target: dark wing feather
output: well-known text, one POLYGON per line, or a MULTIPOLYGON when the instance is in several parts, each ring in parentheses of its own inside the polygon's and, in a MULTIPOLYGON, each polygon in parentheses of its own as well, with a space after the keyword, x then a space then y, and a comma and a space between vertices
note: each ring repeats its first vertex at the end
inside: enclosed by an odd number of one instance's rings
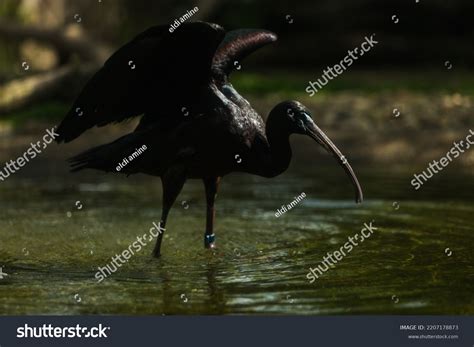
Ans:
POLYGON ((107 60, 104 65, 89 81, 58 128, 58 142, 69 142, 93 126, 101 126, 114 122, 118 122, 144 113, 157 114, 176 109, 194 97, 196 88, 204 86, 210 80, 212 59, 218 46, 224 37, 224 30, 217 25, 203 22, 182 23, 181 27, 170 34, 167 26, 157 26, 150 28, 122 47, 107 60))
POLYGON ((241 29, 237 30, 229 31, 215 53, 212 64, 212 70, 214 78, 225 81, 227 77, 235 67, 236 64, 241 62, 247 55, 264 46, 277 40, 277 35, 269 31, 257 29, 241 29))

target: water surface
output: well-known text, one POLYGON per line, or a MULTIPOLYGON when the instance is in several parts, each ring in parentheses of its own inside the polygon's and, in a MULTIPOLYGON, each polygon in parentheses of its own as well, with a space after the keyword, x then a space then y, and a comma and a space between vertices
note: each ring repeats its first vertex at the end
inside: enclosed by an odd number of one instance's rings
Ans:
POLYGON ((68 174, 63 161, 48 161, 46 156, 0 184, 0 265, 8 275, 0 280, 0 314, 351 314, 474 314, 473 225, 472 175, 454 169, 446 170, 416 192, 409 184, 413 172, 409 169, 370 168, 361 163, 354 164, 367 198, 361 206, 353 202, 353 191, 343 171, 331 161, 321 163, 300 160, 281 176, 270 180, 243 174, 230 175, 224 179, 219 193, 216 230, 218 250, 210 251, 203 248, 205 202, 201 181, 188 181, 169 217, 160 260, 150 256, 154 244, 149 244, 103 282, 98 283, 94 277, 98 266, 104 266, 150 228, 153 221, 159 221, 161 201, 160 179, 139 175, 130 177, 107 175, 91 171, 77 174, 68 174), (311 285, 306 277, 309 268, 318 265, 326 253, 336 251, 368 221, 379 229, 311 285), (306 198, 279 218, 274 217, 276 210, 304 191, 306 198))

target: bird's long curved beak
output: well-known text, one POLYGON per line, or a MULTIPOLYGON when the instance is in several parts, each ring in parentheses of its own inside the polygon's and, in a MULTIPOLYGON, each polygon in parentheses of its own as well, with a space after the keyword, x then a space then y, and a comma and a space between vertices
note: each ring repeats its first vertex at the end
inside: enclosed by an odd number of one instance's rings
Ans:
POLYGON ((313 122, 306 124, 308 135, 312 138, 322 146, 337 159, 340 164, 344 169, 350 178, 354 186, 355 190, 355 199, 356 203, 361 203, 363 200, 363 193, 361 187, 357 178, 352 168, 347 160, 340 151, 321 129, 313 122))

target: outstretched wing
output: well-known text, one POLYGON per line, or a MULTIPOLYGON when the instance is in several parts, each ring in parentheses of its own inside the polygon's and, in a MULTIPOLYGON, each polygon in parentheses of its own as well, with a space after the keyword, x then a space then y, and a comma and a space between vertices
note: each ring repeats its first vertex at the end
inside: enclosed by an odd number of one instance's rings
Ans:
POLYGON ((173 34, 168 31, 168 26, 155 26, 143 32, 112 55, 103 66, 89 81, 58 128, 57 142, 70 142, 92 126, 101 126, 114 122, 119 122, 146 112, 154 114, 166 113, 190 102, 189 99, 196 98, 196 88, 200 88, 210 80, 212 59, 218 46, 224 37, 224 31, 219 25, 203 22, 183 23, 173 34))
POLYGON ((212 64, 212 72, 215 79, 222 81, 226 81, 228 76, 241 62, 244 58, 256 50, 264 46, 277 40, 277 35, 269 31, 257 29, 241 29, 237 30, 229 31, 215 53, 212 64))

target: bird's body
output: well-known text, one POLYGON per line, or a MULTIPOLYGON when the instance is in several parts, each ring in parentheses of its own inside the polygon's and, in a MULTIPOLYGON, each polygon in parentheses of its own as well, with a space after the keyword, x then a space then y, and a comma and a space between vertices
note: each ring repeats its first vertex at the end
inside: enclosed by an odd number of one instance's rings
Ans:
MULTIPOLYGON (((81 155, 74 158, 79 165, 78 169, 85 167, 126 174, 143 173, 156 176, 161 176, 170 168, 176 166, 185 167, 187 178, 221 177, 231 172, 239 171, 264 176, 271 176, 264 170, 268 168, 264 164, 271 150, 265 134, 265 124, 261 116, 232 88, 233 98, 238 96, 245 106, 238 106, 214 85, 209 90, 209 94, 203 101, 217 106, 205 113, 183 115, 178 113, 173 116, 184 119, 176 125, 170 125, 165 122, 154 123, 145 127, 139 126, 133 133, 126 135, 112 143, 97 147, 90 152, 85 152, 83 156, 86 162, 81 161, 81 155), (119 171, 116 170, 117 164, 142 145, 146 146, 146 151, 119 171), (100 158, 100 161, 92 161, 91 153, 95 157, 100 158)), ((193 112, 186 108, 187 112, 193 112)), ((230 89, 227 85, 225 89, 230 89)))
MULTIPOLYGON (((243 58, 257 48, 276 40, 276 36, 270 32, 259 30, 239 30, 230 32, 224 37, 222 28, 214 24, 202 23, 187 23, 172 37, 160 27, 151 28, 117 51, 90 81, 58 129, 60 141, 70 141, 89 128, 123 120, 137 115, 144 114, 135 131, 110 143, 93 148, 71 159, 74 171, 87 168, 127 174, 142 173, 161 177, 163 186, 163 204, 162 223, 164 227, 170 209, 186 180, 190 178, 203 179, 206 188, 207 216, 205 243, 206 247, 214 247, 214 236, 213 229, 215 212, 214 203, 220 178, 232 172, 239 171, 266 177, 274 177, 286 170, 291 160, 290 135, 296 133, 309 135, 342 161, 344 156, 314 123, 303 105, 295 101, 282 102, 270 112, 266 122, 232 86, 228 78, 235 62, 243 58), (147 148, 122 167, 118 164, 130 156, 138 148, 147 148), (192 58, 183 56, 191 46, 199 50, 192 58), (157 84, 150 74, 162 76, 166 83, 157 84), (128 71, 131 60, 135 69, 150 67, 147 71, 128 71), (79 109, 86 111, 86 117, 81 118, 73 113, 79 109)), ((344 167, 356 187, 356 200, 362 200, 362 191, 347 161, 344 167)), ((154 254, 159 256, 162 234, 159 234, 154 254)))

